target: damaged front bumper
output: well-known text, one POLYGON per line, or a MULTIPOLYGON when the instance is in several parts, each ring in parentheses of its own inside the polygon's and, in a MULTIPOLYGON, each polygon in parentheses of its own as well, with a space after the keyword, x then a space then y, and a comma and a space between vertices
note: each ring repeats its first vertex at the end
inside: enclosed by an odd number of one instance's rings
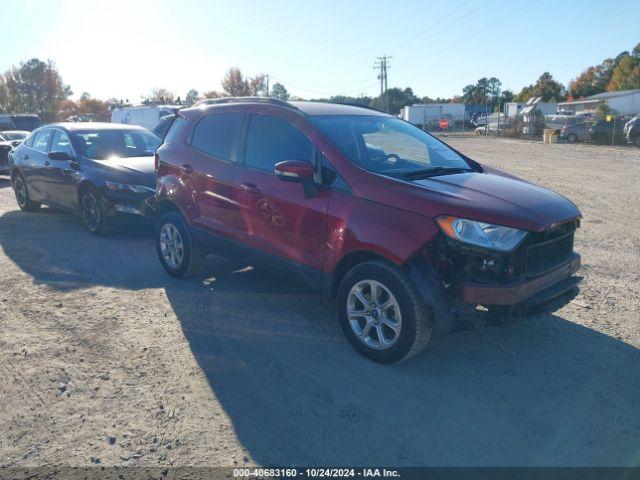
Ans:
POLYGON ((468 281, 459 281, 452 286, 455 296, 466 303, 478 305, 503 306, 510 306, 520 304, 535 305, 547 302, 559 296, 576 287, 581 278, 573 276, 580 268, 581 256, 574 252, 567 260, 551 271, 537 277, 528 279, 526 278, 505 283, 500 282, 490 283, 483 283, 468 281))

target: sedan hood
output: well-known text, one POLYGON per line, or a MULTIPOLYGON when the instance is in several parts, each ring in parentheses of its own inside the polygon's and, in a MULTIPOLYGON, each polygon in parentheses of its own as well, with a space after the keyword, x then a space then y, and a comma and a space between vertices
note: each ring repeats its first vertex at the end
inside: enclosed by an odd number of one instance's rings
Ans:
POLYGON ((115 157, 103 160, 92 160, 98 165, 109 171, 108 176, 113 176, 112 180, 117 182, 135 184, 147 186, 153 188, 155 187, 155 170, 154 157, 151 156, 147 157, 131 157, 125 158, 115 157))
POLYGON ((442 215, 450 215, 533 231, 543 231, 554 225, 580 217, 580 212, 574 204, 564 197, 548 189, 538 186, 491 168, 485 168, 484 173, 474 172, 439 176, 408 182, 413 188, 404 188, 405 193, 409 193, 411 198, 404 197, 402 208, 428 215, 433 218, 442 215))

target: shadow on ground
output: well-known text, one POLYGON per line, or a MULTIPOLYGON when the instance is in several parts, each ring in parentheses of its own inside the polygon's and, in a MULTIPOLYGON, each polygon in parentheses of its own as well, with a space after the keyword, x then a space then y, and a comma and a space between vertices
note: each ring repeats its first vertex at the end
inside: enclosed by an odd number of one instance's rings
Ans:
POLYGON ((215 395, 231 419, 239 440, 256 462, 266 465, 576 465, 637 465, 640 461, 640 350, 618 340, 552 314, 539 314, 508 327, 479 329, 437 339, 422 354, 399 366, 379 366, 355 354, 340 334, 332 313, 323 300, 303 287, 224 259, 211 258, 205 277, 177 282, 165 275, 156 258, 152 239, 146 230, 103 238, 91 237, 74 218, 63 214, 10 212, 0 217, 0 241, 5 254, 36 281, 57 288, 78 288, 96 284, 128 289, 163 287, 192 350, 215 395))
POLYGON ((0 176, 0 190, 1 188, 10 187, 11 185, 11 181, 9 177, 7 176, 0 176))

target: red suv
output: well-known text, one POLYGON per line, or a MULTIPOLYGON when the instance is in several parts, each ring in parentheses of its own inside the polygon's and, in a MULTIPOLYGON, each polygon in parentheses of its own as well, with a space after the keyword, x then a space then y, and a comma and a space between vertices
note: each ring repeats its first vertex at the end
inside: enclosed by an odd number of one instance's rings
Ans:
POLYGON ((459 307, 466 304, 510 311, 549 301, 575 287, 581 258, 573 250, 574 236, 581 214, 572 202, 551 191, 476 162, 427 133, 398 118, 362 107, 312 102, 290 102, 261 98, 227 98, 180 111, 156 157, 156 241, 159 260, 170 275, 181 277, 196 274, 206 253, 237 255, 252 265, 267 265, 302 279, 335 298, 341 328, 354 349, 377 362, 388 363, 404 360, 423 350, 433 333, 451 330, 459 307))

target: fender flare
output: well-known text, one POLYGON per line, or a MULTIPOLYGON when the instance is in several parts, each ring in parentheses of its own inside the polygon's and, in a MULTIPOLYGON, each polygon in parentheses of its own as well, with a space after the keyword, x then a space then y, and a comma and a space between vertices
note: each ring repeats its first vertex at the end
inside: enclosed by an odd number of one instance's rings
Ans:
POLYGON ((431 309, 433 319, 434 331, 441 335, 450 332, 456 321, 456 318, 452 303, 452 297, 450 293, 446 291, 439 275, 434 267, 424 259, 414 258, 406 263, 403 268, 417 289, 425 307, 431 309))

